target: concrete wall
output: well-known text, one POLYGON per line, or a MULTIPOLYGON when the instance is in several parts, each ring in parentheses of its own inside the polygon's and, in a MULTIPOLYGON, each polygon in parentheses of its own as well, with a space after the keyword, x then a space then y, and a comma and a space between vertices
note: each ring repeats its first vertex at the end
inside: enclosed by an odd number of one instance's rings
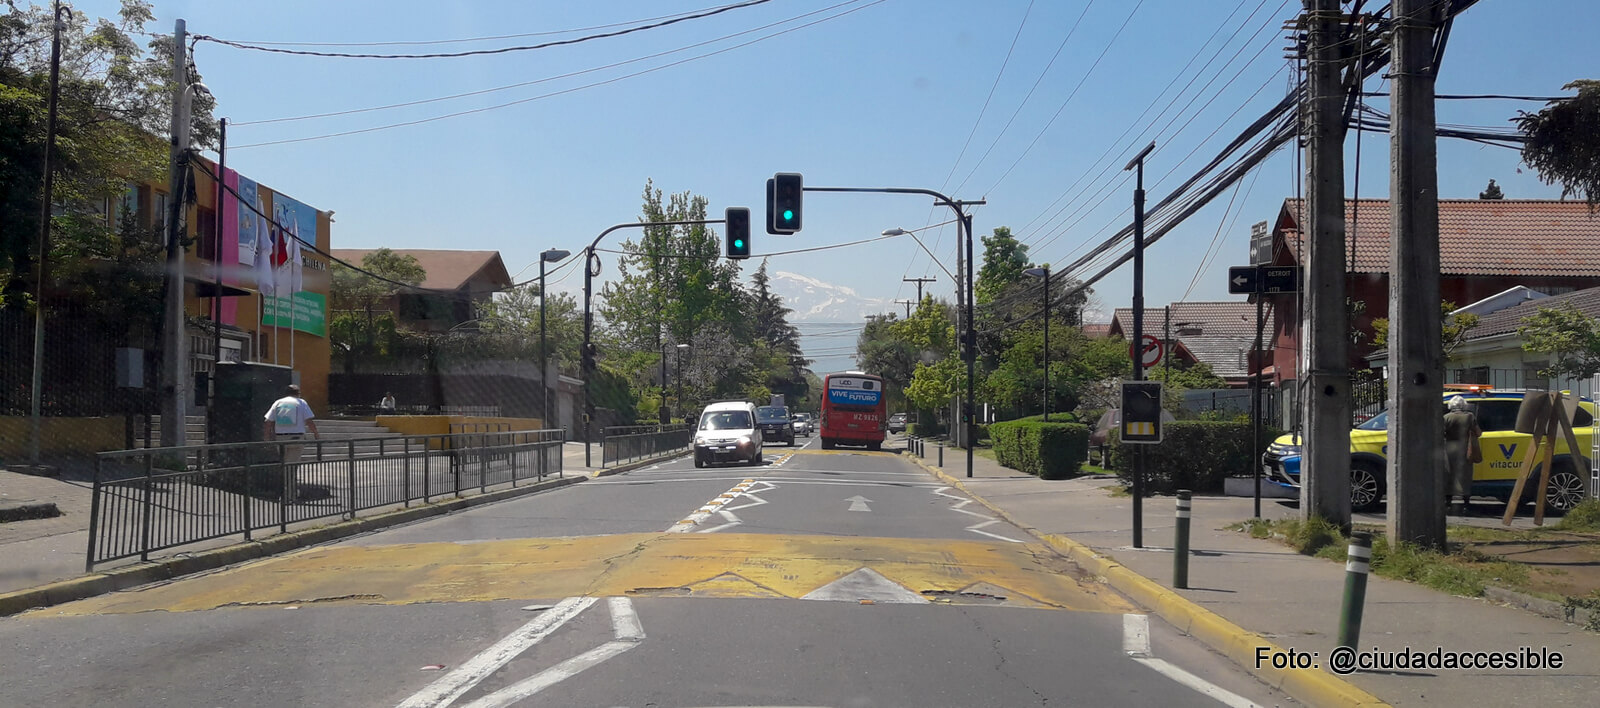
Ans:
MULTIPOLYGON (((375 419, 378 424, 392 431, 406 435, 429 435, 442 436, 457 432, 484 432, 484 430, 462 430, 451 426, 479 424, 506 424, 509 431, 530 431, 543 429, 543 421, 535 418, 520 418, 473 416, 433 415, 416 416, 404 415, 378 416, 375 419)), ((439 448, 438 444, 430 443, 432 447, 439 448)))
MULTIPOLYGON (((86 457, 98 452, 124 449, 125 420, 123 416, 107 416, 105 417, 81 418, 72 417, 60 418, 46 417, 42 419, 41 455, 46 456, 86 457)), ((0 417, 0 459, 14 462, 26 459, 30 453, 31 419, 25 416, 0 417)))

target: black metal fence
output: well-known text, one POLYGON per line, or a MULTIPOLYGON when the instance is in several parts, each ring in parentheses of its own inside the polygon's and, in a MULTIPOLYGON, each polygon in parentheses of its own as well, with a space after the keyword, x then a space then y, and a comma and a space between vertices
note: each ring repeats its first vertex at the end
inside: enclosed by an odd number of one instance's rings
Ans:
POLYGON ((687 449, 692 441, 693 427, 686 424, 669 425, 631 426, 616 426, 604 428, 602 439, 602 467, 656 456, 675 451, 687 449))
POLYGON ((565 431, 553 430, 225 444, 115 451, 98 454, 93 484, 86 571, 99 563, 136 556, 147 561, 151 552, 234 535, 249 541, 261 529, 286 532, 291 524, 335 516, 354 518, 358 511, 452 496, 563 475, 561 449, 565 431))

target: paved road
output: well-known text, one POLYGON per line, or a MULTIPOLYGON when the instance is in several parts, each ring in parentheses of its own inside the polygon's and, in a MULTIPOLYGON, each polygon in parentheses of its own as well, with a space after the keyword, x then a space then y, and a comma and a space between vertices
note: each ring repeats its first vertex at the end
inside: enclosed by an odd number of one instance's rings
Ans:
POLYGON ((1079 569, 891 452, 820 451, 814 439, 795 450, 770 445, 764 466, 697 469, 684 459, 221 571, 0 620, 0 665, 16 667, 0 685, 0 705, 349 706, 766 706, 1283 705, 1290 701, 1083 575, 1079 569))

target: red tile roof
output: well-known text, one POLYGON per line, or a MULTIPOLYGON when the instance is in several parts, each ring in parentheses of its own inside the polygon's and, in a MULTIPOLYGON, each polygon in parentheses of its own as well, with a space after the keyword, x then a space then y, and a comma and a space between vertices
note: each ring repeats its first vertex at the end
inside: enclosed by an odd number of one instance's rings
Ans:
MULTIPOLYGON (((1584 201, 1449 199, 1439 201, 1441 274, 1472 276, 1591 276, 1600 274, 1600 212, 1591 212, 1584 201)), ((1352 273, 1388 273, 1391 214, 1388 199, 1363 199, 1346 201, 1346 239, 1355 234, 1355 261, 1352 273)), ((1286 199, 1277 223, 1284 236, 1283 246, 1292 255, 1302 248, 1300 228, 1304 200, 1286 199)))
POLYGON ((1082 333, 1089 338, 1098 338, 1108 336, 1112 327, 1111 323, 1092 323, 1085 324, 1080 327, 1082 333))

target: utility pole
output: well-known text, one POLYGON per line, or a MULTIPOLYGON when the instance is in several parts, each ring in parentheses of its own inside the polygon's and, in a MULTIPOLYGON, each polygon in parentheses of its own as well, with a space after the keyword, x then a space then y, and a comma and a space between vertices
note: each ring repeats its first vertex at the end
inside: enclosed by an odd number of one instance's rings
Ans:
POLYGON ((894 301, 898 304, 901 304, 905 306, 905 319, 910 319, 913 301, 906 299, 898 299, 894 301))
POLYGON ((1442 21, 1441 4, 1430 0, 1394 0, 1391 147, 1391 227, 1389 280, 1390 358, 1393 367, 1389 388, 1388 527, 1389 542, 1409 542, 1425 548, 1442 548, 1445 540, 1443 493, 1442 394, 1443 356, 1440 338, 1438 201, 1434 96, 1436 57, 1433 38, 1442 21))
POLYGON ((917 295, 916 302, 920 305, 923 295, 923 284, 926 283, 936 282, 937 278, 924 276, 917 278, 902 278, 903 282, 908 282, 915 283, 917 288, 917 295))
POLYGON ((215 177, 216 187, 214 233, 212 241, 213 273, 213 297, 211 303, 213 362, 207 395, 207 443, 212 444, 220 442, 214 416, 218 386, 217 379, 222 361, 221 303, 223 279, 222 235, 224 231, 225 206, 228 197, 226 181, 226 142, 227 118, 219 119, 219 134, 217 171, 215 177))
POLYGON ((1341 79, 1340 29, 1343 25, 1339 0, 1306 0, 1305 20, 1309 35, 1306 170, 1307 200, 1305 206, 1308 240, 1304 333, 1310 345, 1306 358, 1306 417, 1300 509, 1301 519, 1320 517, 1348 531, 1351 521, 1349 432, 1350 424, 1347 340, 1343 141, 1345 132, 1343 113, 1345 94, 1341 79))
POLYGON ((190 391, 184 304, 185 282, 184 268, 185 250, 182 244, 181 224, 184 211, 184 194, 187 151, 189 147, 189 120, 185 110, 185 94, 188 88, 185 20, 177 19, 174 32, 172 78, 173 86, 170 152, 169 210, 166 227, 166 280, 164 322, 163 363, 161 370, 161 446, 166 447, 187 445, 186 426, 190 391))
POLYGON ((61 15, 64 8, 58 0, 54 6, 54 12, 50 71, 50 91, 47 104, 47 120, 45 148, 42 161, 42 193, 38 242, 35 264, 35 317, 30 399, 30 464, 39 465, 41 460, 42 428, 42 401, 46 280, 46 263, 48 256, 53 207, 53 174, 52 159, 55 146, 58 120, 59 74, 61 49, 60 36, 63 26, 61 15))

